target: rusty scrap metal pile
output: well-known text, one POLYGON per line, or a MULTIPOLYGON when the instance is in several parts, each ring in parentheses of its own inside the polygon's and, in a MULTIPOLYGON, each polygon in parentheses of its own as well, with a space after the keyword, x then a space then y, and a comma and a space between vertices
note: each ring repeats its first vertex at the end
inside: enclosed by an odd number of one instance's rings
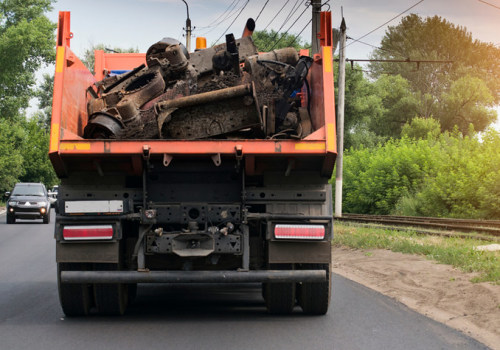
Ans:
POLYGON ((235 40, 233 34, 228 34, 225 43, 189 54, 183 45, 171 38, 165 38, 150 47, 146 55, 146 64, 124 74, 107 77, 87 90, 89 122, 84 130, 84 138, 96 139, 184 139, 188 140, 212 138, 227 139, 302 138, 311 133, 312 129, 307 103, 309 88, 305 79, 313 60, 305 56, 300 57, 294 48, 285 48, 258 55, 257 49, 250 36, 235 40))

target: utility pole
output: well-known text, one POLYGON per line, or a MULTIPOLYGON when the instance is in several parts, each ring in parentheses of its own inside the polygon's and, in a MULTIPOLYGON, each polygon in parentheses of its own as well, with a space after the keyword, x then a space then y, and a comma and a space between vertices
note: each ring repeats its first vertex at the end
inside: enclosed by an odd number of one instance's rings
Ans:
POLYGON ((190 52, 191 34, 191 21, 189 17, 189 8, 187 3, 185 0, 181 0, 186 4, 187 11, 186 28, 185 27, 186 33, 186 47, 188 52, 190 52))
POLYGON ((320 33, 321 29, 320 17, 321 7, 321 1, 323 0, 313 0, 311 1, 312 9, 312 37, 311 42, 312 48, 311 46, 312 55, 313 55, 319 52, 320 48, 320 41, 318 35, 320 33))
POLYGON ((343 158, 344 136, 344 112, 345 90, 345 65, 346 61, 345 57, 346 35, 346 26, 344 18, 342 20, 340 30, 339 64, 338 89, 337 123, 337 147, 336 170, 335 195, 335 217, 342 217, 342 188, 343 158))

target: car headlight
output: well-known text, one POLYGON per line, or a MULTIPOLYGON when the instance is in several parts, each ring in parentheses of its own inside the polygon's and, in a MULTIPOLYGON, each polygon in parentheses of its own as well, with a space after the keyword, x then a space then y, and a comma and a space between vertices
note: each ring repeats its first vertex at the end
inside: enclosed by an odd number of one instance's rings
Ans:
POLYGON ((38 204, 40 207, 44 207, 47 206, 47 202, 43 201, 42 202, 38 202, 38 204))
POLYGON ((16 206, 17 204, 17 202, 15 201, 10 201, 7 203, 11 206, 16 206))

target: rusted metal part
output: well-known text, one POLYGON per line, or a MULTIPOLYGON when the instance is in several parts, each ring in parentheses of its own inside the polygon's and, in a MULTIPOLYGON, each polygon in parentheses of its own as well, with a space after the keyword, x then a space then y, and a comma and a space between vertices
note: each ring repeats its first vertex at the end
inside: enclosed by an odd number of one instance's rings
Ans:
POLYGON ((139 107, 143 105, 150 100, 162 93, 165 87, 165 83, 161 75, 158 70, 146 70, 146 71, 129 82, 124 89, 124 97, 115 105, 121 117, 125 122, 130 121, 139 116, 139 107))
POLYGON ((243 29, 242 37, 245 37, 252 36, 253 32, 255 29, 256 24, 254 20, 251 18, 249 18, 246 23, 244 30, 243 29))
POLYGON ((161 102, 156 105, 155 109, 157 113, 158 132, 161 138, 189 139, 202 138, 224 134, 247 127, 252 127, 259 123, 260 118, 257 112, 257 107, 253 107, 255 100, 251 97, 252 91, 251 85, 241 85, 228 88, 161 102), (224 104, 216 103, 224 100, 224 104), (242 114, 238 118, 238 113, 242 114), (175 112, 175 120, 173 118, 175 112))
POLYGON ((175 110, 170 115, 171 121, 163 125, 161 132, 163 137, 175 139, 198 139, 222 135, 243 129, 248 128, 260 127, 260 120, 254 104, 255 102, 251 95, 228 98, 222 103, 215 101, 199 104, 175 110))
POLYGON ((128 72, 121 75, 112 76, 103 80, 100 82, 96 83, 96 86, 101 89, 105 93, 106 93, 112 90, 117 90, 121 89, 121 85, 126 83, 128 79, 129 79, 137 74, 145 68, 145 64, 143 64, 128 72))
POLYGON ((181 45, 177 44, 178 45, 171 45, 165 49, 165 58, 169 61, 170 67, 174 72, 183 72, 187 69, 188 63, 188 59, 184 53, 182 49, 181 45))
POLYGON ((157 112, 168 109, 173 108, 180 108, 215 102, 225 100, 230 98, 242 96, 251 94, 252 90, 251 85, 240 85, 237 86, 219 90, 207 92, 195 95, 183 97, 158 103, 155 108, 156 108, 157 112))
POLYGON ((283 63, 289 65, 294 66, 298 63, 299 57, 297 51, 293 48, 284 48, 260 54, 246 57, 244 69, 252 74, 262 74, 263 67, 256 62, 260 60, 271 61, 275 61, 283 63))
POLYGON ((109 114, 100 112, 99 113, 92 115, 89 122, 84 130, 84 137, 91 139, 105 139, 115 137, 120 134, 123 128, 123 124, 115 117, 109 114))
MULTIPOLYGON (((220 52, 227 51, 226 42, 206 49, 200 50, 190 54, 190 63, 195 69, 197 74, 201 76, 201 75, 208 74, 213 72, 212 57, 216 54, 220 52)), ((256 55, 258 51, 251 37, 249 36, 236 40, 236 45, 238 46, 240 63, 244 61, 248 56, 256 55)))
POLYGON ((229 53, 231 61, 232 70, 235 75, 239 76, 240 74, 240 66, 239 51, 233 34, 227 34, 226 37, 226 44, 227 52, 229 53))

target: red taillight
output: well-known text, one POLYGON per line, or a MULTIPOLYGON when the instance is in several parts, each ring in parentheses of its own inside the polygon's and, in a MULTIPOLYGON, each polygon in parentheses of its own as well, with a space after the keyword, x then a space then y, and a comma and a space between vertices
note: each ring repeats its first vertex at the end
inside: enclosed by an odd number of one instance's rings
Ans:
POLYGON ((89 226, 65 226, 63 230, 63 238, 66 240, 96 240, 113 239, 113 226, 109 225, 89 226))
POLYGON ((325 227, 321 225, 301 225, 283 224, 279 224, 275 226, 274 234, 275 232, 275 238, 280 239, 297 239, 316 240, 320 240, 324 239, 325 235, 325 227))

